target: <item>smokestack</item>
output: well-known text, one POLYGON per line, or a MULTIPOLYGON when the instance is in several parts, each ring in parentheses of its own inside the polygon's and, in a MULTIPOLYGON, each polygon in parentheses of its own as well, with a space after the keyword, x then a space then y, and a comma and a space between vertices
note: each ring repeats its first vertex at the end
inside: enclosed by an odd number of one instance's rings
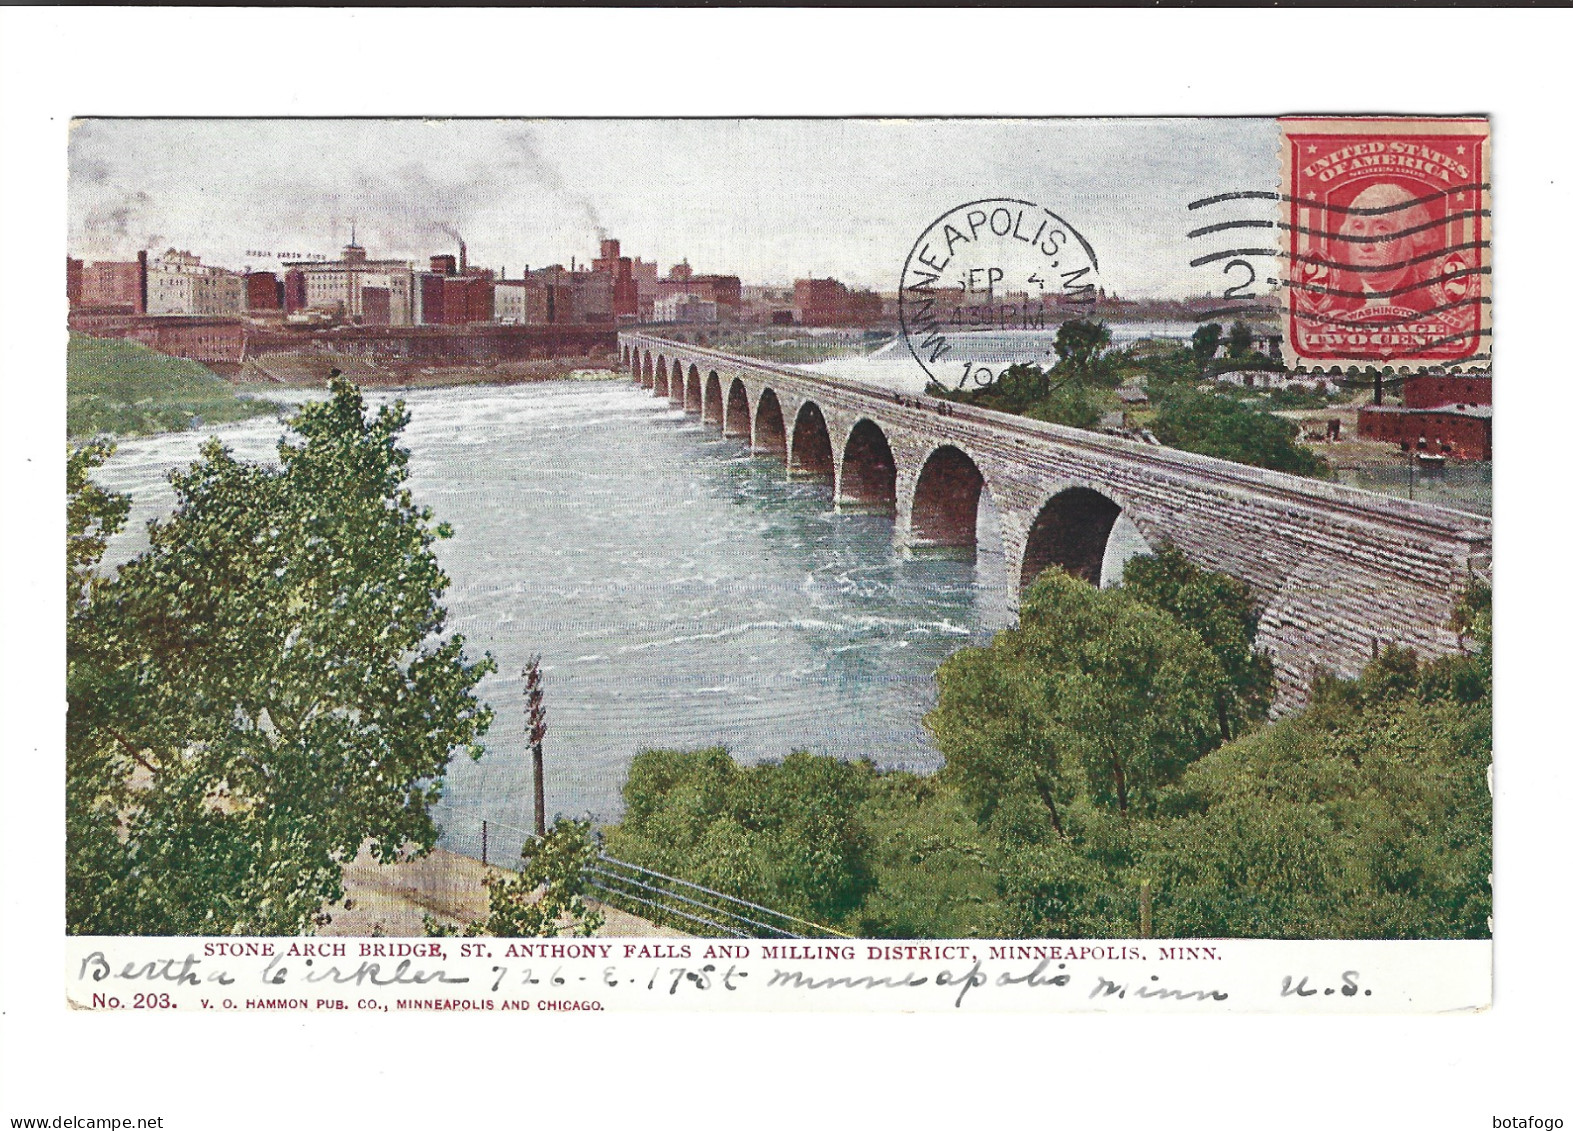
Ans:
POLYGON ((467 273, 467 250, 465 244, 461 237, 459 241, 459 274, 463 275, 467 273))

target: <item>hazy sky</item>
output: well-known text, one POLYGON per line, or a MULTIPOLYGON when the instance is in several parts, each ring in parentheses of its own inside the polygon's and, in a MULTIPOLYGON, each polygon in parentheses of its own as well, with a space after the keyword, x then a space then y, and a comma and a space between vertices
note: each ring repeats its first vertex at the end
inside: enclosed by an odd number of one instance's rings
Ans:
POLYGON ((472 263, 519 273, 524 267, 593 257, 599 230, 621 239, 624 253, 668 264, 686 257, 695 270, 737 274, 747 282, 786 282, 812 273, 883 290, 894 290, 911 244, 932 220, 960 203, 988 197, 1019 197, 1052 209, 1081 231, 1098 253, 1103 285, 1122 294, 1184 295, 1223 288, 1222 274, 1185 265, 1202 250, 1186 231, 1227 217, 1214 207, 1202 220, 1184 205, 1214 193, 1277 187, 1277 128, 1272 119, 579 121, 475 120, 95 120, 75 122, 70 147, 70 254, 91 259, 119 258, 176 245, 219 265, 269 267, 247 250, 336 254, 355 219, 359 242, 375 257, 418 259, 453 248, 452 231, 463 233, 472 263))

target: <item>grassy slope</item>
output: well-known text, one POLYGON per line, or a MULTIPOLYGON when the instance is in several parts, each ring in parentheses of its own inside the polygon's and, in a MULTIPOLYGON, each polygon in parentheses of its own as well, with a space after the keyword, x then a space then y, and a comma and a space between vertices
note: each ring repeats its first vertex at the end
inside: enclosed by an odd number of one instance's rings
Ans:
POLYGON ((85 436, 105 432, 127 435, 186 429, 194 423, 215 424, 276 413, 279 407, 269 402, 238 397, 231 386, 198 362, 164 355, 135 342, 118 339, 101 339, 73 333, 68 346, 67 391, 67 430, 69 436, 85 436))

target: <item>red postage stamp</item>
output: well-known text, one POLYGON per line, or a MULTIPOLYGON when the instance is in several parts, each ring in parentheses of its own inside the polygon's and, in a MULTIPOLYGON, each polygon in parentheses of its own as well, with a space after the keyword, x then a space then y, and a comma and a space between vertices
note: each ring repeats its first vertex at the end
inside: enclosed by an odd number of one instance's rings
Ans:
POLYGON ((1490 290, 1489 123, 1485 118, 1283 118, 1282 128, 1282 237, 1286 360, 1301 367, 1368 366, 1414 369, 1435 366, 1476 368, 1490 363, 1490 290))

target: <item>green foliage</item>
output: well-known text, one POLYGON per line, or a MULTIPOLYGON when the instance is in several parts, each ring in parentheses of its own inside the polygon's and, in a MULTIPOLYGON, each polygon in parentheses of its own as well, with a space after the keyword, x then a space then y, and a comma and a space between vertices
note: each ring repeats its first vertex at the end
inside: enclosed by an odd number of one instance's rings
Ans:
POLYGON ((1058 326, 1055 339, 1055 350, 1060 360, 1057 364, 1071 370, 1087 369, 1103 352, 1113 339, 1105 323, 1078 319, 1071 319, 1058 326))
POLYGON ((1022 363, 1010 366, 999 374, 992 384, 975 389, 946 392, 930 388, 931 395, 938 392, 950 399, 990 409, 1083 429, 1095 429, 1101 418, 1115 403, 1110 395, 1073 376, 1054 378, 1039 365, 1022 363))
POLYGON ((1192 349, 1198 371, 1204 371, 1217 352, 1222 336, 1222 327, 1216 323, 1207 323, 1197 328, 1191 337, 1192 349))
POLYGON ((232 386, 200 363, 159 353, 135 342, 119 339, 100 339, 72 333, 69 340, 67 358, 67 433, 71 436, 86 436, 98 433, 143 434, 185 429, 199 423, 214 424, 276 414, 280 407, 272 402, 238 396, 232 386))
POLYGON ((901 938, 959 938, 992 935, 998 911, 996 850, 992 841, 976 824, 957 790, 941 776, 895 771, 875 774, 858 816, 870 835, 875 883, 857 916, 855 933, 864 937, 901 938))
POLYGON ((1252 343, 1254 335, 1250 326, 1243 321, 1237 320, 1231 326, 1228 333, 1226 351, 1229 358, 1234 361, 1242 361, 1248 358, 1252 352, 1252 343))
POLYGON ((113 454, 114 445, 102 440, 94 440, 68 452, 66 479, 68 505, 67 586, 68 636, 77 623, 70 615, 90 604, 101 582, 96 568, 110 539, 122 528, 129 510, 130 497, 107 491, 91 480, 90 471, 100 466, 113 454))
POLYGON ((1250 646, 1259 614, 1246 588, 1167 549, 1128 562, 1124 586, 1104 592, 1052 570, 1027 592, 1018 629, 999 633, 988 647, 955 653, 939 670, 939 703, 926 720, 948 762, 939 774, 925 777, 793 754, 794 776, 776 767, 739 768, 723 750, 640 754, 625 788, 628 816, 607 836, 616 855, 780 909, 804 915, 827 876, 845 898, 819 921, 869 937, 1128 937, 1138 933, 1142 883, 1149 883, 1159 937, 1361 938, 1484 937, 1490 932, 1490 590, 1474 585, 1462 597, 1455 626, 1468 651, 1427 663, 1396 647, 1380 653, 1358 680, 1320 679, 1304 714, 1264 724, 1272 671, 1250 646), (750 776, 771 776, 824 821, 759 820, 750 776), (825 871, 792 865, 816 853, 839 862, 825 871))
POLYGON ((1274 680, 1271 660, 1253 647, 1261 612, 1248 586, 1224 574, 1200 569, 1173 546, 1163 546, 1156 554, 1134 556, 1125 565, 1122 588, 1140 602, 1166 611, 1201 637, 1225 676, 1215 700, 1220 732, 1225 739, 1240 734, 1247 724, 1264 719, 1273 696, 1274 680))
POLYGON ((1149 822, 1129 821, 1076 797, 1065 808, 1062 833, 1049 828, 1027 798, 1019 798, 1002 805, 990 828, 997 840, 999 898, 994 932, 1006 938, 1128 936, 1137 934, 1139 908, 1136 875, 1132 869, 1149 822))
POLYGON ((1297 938, 1488 938, 1491 897, 1490 703, 1478 693, 1489 684, 1489 652, 1422 665, 1411 652, 1389 648, 1355 681, 1323 680, 1308 711, 1230 744, 1194 768, 1165 804, 1166 816, 1157 823, 1145 864, 1162 894, 1154 909, 1159 934, 1297 938))
POLYGON ((1120 822, 1076 797, 1063 807, 1064 836, 1050 835, 1047 821, 1022 799, 1004 803, 989 823, 1000 844, 1001 929, 1023 937, 1050 932, 1129 934, 1136 927, 1140 881, 1153 884, 1155 933, 1161 937, 1357 938, 1487 937, 1490 911, 1490 702, 1489 596, 1472 589, 1461 609, 1461 624, 1478 645, 1473 653, 1422 664, 1410 651, 1390 647, 1355 681, 1321 680, 1308 710, 1237 739, 1193 763, 1143 820, 1120 822))
MULTIPOLYGON (((624 788, 624 821, 605 830, 607 848, 616 857, 769 907, 867 937, 970 937, 991 933, 997 902, 993 849, 950 784, 940 778, 903 772, 878 773, 869 765, 798 752, 779 763, 742 768, 721 747, 689 752, 647 750, 636 757, 624 788)), ((671 924, 689 932, 703 929, 691 921, 674 918, 671 924)))
POLYGON ((1146 605, 1121 590, 1100 590, 1053 568, 1040 575, 1023 597, 1019 628, 998 633, 988 647, 961 650, 948 658, 938 671, 939 702, 925 720, 947 760, 945 771, 986 822, 1005 798, 1037 797, 1056 830, 1064 831, 1059 809, 1077 797, 1124 814, 1150 812, 1162 787, 1175 781, 1187 766, 1219 743, 1216 704, 1226 677, 1200 636, 1165 612, 1146 605))
MULTIPOLYGON (((193 467, 170 475, 178 499, 172 516, 150 526, 150 548, 111 578, 77 590, 68 626, 67 804, 67 923, 74 934, 291 934, 308 928, 322 904, 342 898, 342 866, 365 842, 381 862, 430 849, 436 835, 426 807, 440 795, 442 775, 455 748, 477 756, 492 714, 472 693, 492 661, 466 662, 462 636, 445 635, 441 597, 448 583, 431 549, 449 531, 414 503, 405 485, 408 455, 396 442, 409 416, 397 405, 368 417, 357 389, 339 381, 331 401, 305 406, 291 424, 299 442, 281 441, 279 469, 241 463, 214 440, 193 467)), ((68 539, 79 576, 102 549, 95 535, 115 520, 109 505, 73 474, 68 539)))
POLYGON ((1325 394, 1316 390, 1296 387, 1286 387, 1269 389, 1253 395, 1271 410, 1324 409, 1335 403, 1348 400, 1347 396, 1336 393, 1332 394, 1325 394))
MULTIPOLYGON (((484 880, 489 896, 489 917, 470 924, 463 932, 465 936, 526 937, 590 937, 604 925, 604 913, 589 908, 585 901, 589 871, 598 858, 599 848, 591 834, 589 821, 559 817, 544 838, 527 838, 521 854, 524 867, 517 873, 490 872, 484 880)), ((426 934, 450 934, 427 917, 426 934)))
POLYGON ((1333 472, 1325 459, 1298 442, 1298 428, 1294 423, 1225 395, 1176 387, 1165 391, 1158 401, 1158 412, 1150 426, 1161 442, 1180 449, 1227 460, 1309 477, 1330 478, 1333 472))
POLYGON ((872 766, 794 752, 780 762, 740 768, 721 747, 692 752, 643 751, 633 760, 624 789, 626 808, 623 821, 605 832, 607 849, 616 857, 832 927, 850 920, 873 885, 869 837, 857 814, 874 776, 872 766))

